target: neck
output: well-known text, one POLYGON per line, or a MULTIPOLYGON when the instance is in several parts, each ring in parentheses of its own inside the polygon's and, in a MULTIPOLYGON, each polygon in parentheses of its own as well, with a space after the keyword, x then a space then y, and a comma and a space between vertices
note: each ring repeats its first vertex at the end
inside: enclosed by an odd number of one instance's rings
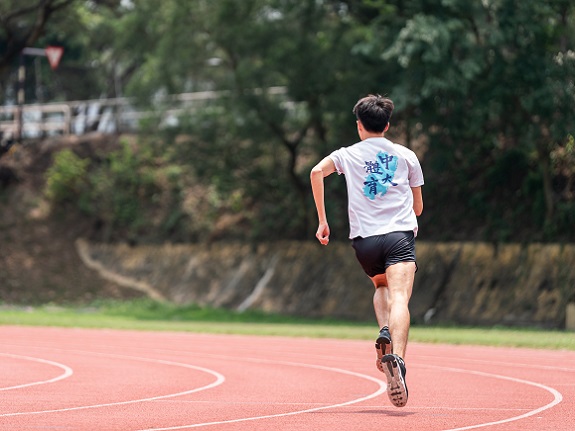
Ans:
POLYGON ((384 132, 379 133, 375 133, 364 131, 363 132, 361 138, 363 140, 370 138, 379 138, 384 137, 384 132))

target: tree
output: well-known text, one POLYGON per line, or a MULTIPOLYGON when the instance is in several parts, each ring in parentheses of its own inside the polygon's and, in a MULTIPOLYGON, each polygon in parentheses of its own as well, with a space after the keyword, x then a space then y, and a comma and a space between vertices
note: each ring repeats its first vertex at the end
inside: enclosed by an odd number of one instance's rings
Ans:
POLYGON ((43 34, 49 21, 55 13, 69 7, 75 0, 5 0, 0 7, 0 40, 4 48, 4 53, 0 58, 0 76, 4 74, 25 47, 34 45, 43 34))
MULTIPOLYGON (((451 203, 449 213, 456 217, 450 223, 462 224, 457 220, 470 220, 472 225, 487 227, 482 234, 491 239, 518 239, 527 232, 544 239, 544 230, 556 226, 555 211, 560 198, 552 186, 559 176, 552 169, 551 158, 554 148, 564 148, 575 128, 574 80, 575 55, 568 48, 573 42, 573 3, 566 1, 524 2, 516 0, 496 0, 479 2, 437 1, 364 1, 365 7, 393 8, 390 13, 378 15, 366 24, 372 35, 368 49, 396 70, 392 95, 400 101, 398 110, 406 116, 414 135, 423 133, 428 139, 428 178, 432 186, 434 200, 451 203)), ((446 226, 437 218, 446 216, 445 211, 437 211, 433 225, 446 226)))
POLYGON ((221 100, 226 106, 226 121, 217 123, 220 127, 235 130, 234 138, 223 128, 215 140, 228 140, 229 151, 247 176, 258 174, 260 186, 257 196, 261 206, 270 209, 275 217, 282 214, 290 228, 284 230, 303 238, 310 227, 310 197, 307 168, 310 162, 302 160, 302 154, 325 155, 335 139, 340 147, 345 142, 340 133, 344 129, 348 135, 354 130, 350 112, 353 102, 369 88, 374 88, 374 81, 361 57, 350 60, 354 55, 351 51, 358 38, 343 2, 258 0, 234 1, 229 0, 205 1, 165 1, 159 10, 155 1, 148 0, 137 3, 133 14, 124 16, 124 26, 119 26, 118 49, 136 59, 139 66, 126 86, 131 94, 149 97, 185 91, 215 89, 228 92, 227 98, 221 100), (291 202, 290 217, 281 208, 280 201, 291 202), (267 90, 279 87, 286 88, 282 97, 267 90), (358 80, 359 75, 362 81, 362 91, 350 84, 358 80), (341 126, 341 117, 345 114, 347 128, 341 126), (261 180, 274 185, 266 189, 261 180), (250 174, 246 173, 246 166, 251 166, 250 174), (287 182, 289 187, 278 186, 287 182))
MULTIPOLYGON (((130 7, 128 3, 116 0, 6 0, 0 6, 0 46, 5 49, 0 57, 0 88, 5 90, 16 87, 17 60, 24 47, 38 47, 43 48, 49 45, 56 45, 64 47, 64 56, 56 72, 50 70, 46 61, 38 62, 34 68, 28 68, 26 83, 26 100, 32 101, 39 97, 37 101, 72 100, 105 96, 115 96, 123 78, 115 67, 114 58, 111 54, 113 45, 113 26, 130 7), (50 76, 49 85, 43 85, 39 92, 35 86, 39 79, 38 73, 42 76, 50 76)), ((32 60, 24 57, 25 64, 29 65, 32 60)))
MULTIPOLYGON (((170 163, 187 165, 215 211, 242 211, 250 225, 249 237, 266 238, 271 228, 287 238, 305 238, 314 225, 308 176, 310 165, 334 149, 351 143, 357 138, 350 108, 358 98, 368 93, 388 94, 396 103, 390 136, 419 152, 425 168, 427 201, 421 230, 434 239, 555 240, 575 222, 574 82, 575 70, 575 6, 568 0, 525 2, 517 0, 485 0, 477 3, 460 0, 227 0, 51 1, 12 2, 6 4, 67 6, 67 14, 53 14, 37 45, 66 41, 66 67, 59 69, 53 98, 135 96, 149 107, 165 112, 171 94, 196 91, 213 91, 218 98, 186 106, 190 110, 171 128, 153 118, 146 120, 151 134, 165 129, 163 150, 170 163)), ((346 236, 345 194, 339 189, 330 210, 331 228, 346 236)))

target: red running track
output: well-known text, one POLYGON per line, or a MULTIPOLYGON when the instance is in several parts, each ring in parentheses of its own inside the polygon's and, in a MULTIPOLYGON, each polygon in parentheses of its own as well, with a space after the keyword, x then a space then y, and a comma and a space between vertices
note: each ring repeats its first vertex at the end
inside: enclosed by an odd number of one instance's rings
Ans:
POLYGON ((459 431, 476 429, 493 431, 524 430, 571 431, 575 429, 575 352, 419 344, 410 343, 407 360, 410 398, 405 408, 393 408, 385 393, 385 376, 376 369, 373 343, 364 341, 100 330, 94 330, 0 326, 0 430, 176 430, 201 429, 222 431, 287 430, 376 430, 459 431))

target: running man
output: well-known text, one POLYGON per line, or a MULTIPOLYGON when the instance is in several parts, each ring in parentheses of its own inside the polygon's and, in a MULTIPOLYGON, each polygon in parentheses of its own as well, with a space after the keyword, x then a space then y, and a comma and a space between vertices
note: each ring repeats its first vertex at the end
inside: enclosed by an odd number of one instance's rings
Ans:
POLYGON ((357 131, 361 141, 333 152, 318 163, 311 171, 311 184, 319 221, 316 236, 322 245, 328 245, 330 232, 326 214, 324 196, 324 178, 335 172, 345 175, 347 188, 350 236, 358 261, 375 286, 373 301, 376 319, 381 330, 375 344, 377 356, 376 363, 379 370, 385 373, 388 383, 387 392, 391 402, 398 407, 406 406, 408 393, 405 381, 406 370, 404 361, 410 324, 409 304, 416 270, 415 239, 418 228, 417 217, 424 211, 421 187, 424 183, 423 173, 415 153, 406 147, 393 143, 384 137, 394 106, 391 100, 378 95, 370 95, 359 100, 353 108, 357 121, 357 131))

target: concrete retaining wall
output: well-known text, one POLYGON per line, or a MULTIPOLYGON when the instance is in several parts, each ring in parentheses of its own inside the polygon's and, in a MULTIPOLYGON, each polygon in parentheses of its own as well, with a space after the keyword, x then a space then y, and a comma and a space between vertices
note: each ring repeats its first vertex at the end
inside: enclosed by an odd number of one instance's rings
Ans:
MULTIPOLYGON (((107 279, 123 285, 144 291, 151 296, 180 303, 194 303, 240 310, 254 308, 266 311, 314 317, 327 316, 373 322, 372 297, 373 287, 359 266, 349 243, 338 243, 323 247, 313 242, 284 242, 254 245, 234 244, 139 246, 92 244, 78 240, 77 249, 83 262, 107 279)), ((420 322, 453 322, 463 324, 487 324, 530 325, 545 327, 565 327, 567 305, 575 300, 575 245, 495 245, 483 243, 435 243, 417 242, 418 269, 411 305, 412 320, 420 322)))

